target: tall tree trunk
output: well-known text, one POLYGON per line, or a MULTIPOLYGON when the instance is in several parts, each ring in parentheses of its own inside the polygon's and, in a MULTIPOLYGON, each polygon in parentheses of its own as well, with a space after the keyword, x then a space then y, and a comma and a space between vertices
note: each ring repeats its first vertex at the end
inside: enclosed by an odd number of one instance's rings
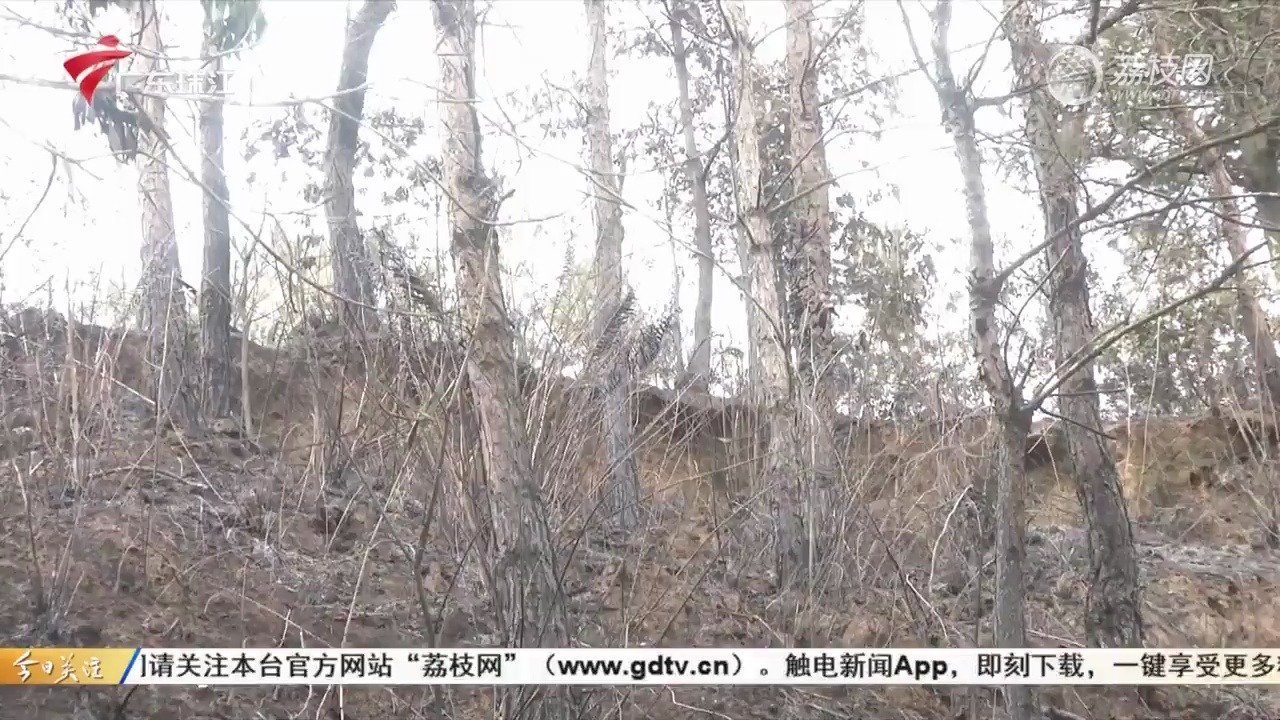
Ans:
POLYGON ((830 543, 824 533, 832 524, 818 521, 828 517, 836 508, 834 492, 836 470, 831 422, 835 415, 835 393, 829 376, 835 360, 834 332, 832 325, 834 306, 831 293, 831 218, 828 189, 829 181, 818 99, 818 59, 813 40, 813 8, 811 0, 791 0, 787 4, 786 60, 789 78, 791 159, 796 165, 793 183, 797 206, 794 210, 797 277, 787 279, 797 296, 799 315, 794 337, 797 345, 797 373, 805 393, 804 402, 798 404, 798 422, 809 445, 807 452, 814 471, 809 487, 811 553, 816 547, 815 539, 830 543))
MULTIPOLYGON (((683 340, 683 314, 681 308, 677 303, 674 308, 671 342, 671 362, 678 382, 688 377, 689 372, 687 363, 688 359, 684 351, 683 340)), ((669 235, 668 242, 671 253, 676 291, 677 293, 683 282, 683 274, 681 267, 679 245, 672 231, 672 219, 674 212, 673 202, 665 207, 665 227, 669 235)))
POLYGON ((687 61, 688 52, 682 25, 688 19, 687 0, 672 0, 670 4, 670 24, 673 46, 673 60, 679 93, 679 108, 686 158, 684 165, 684 172, 692 190, 692 200, 695 222, 695 245, 698 256, 698 291, 694 320, 694 347, 690 356, 687 369, 697 388, 705 391, 710 377, 712 306, 713 301, 714 263, 710 214, 707 194, 706 171, 697 147, 692 103, 690 95, 690 77, 687 61))
MULTIPOLYGON (((144 295, 143 316, 148 338, 148 358, 153 375, 157 418, 160 423, 170 421, 185 429, 198 425, 197 396, 192 386, 194 378, 185 377, 188 326, 166 160, 168 141, 164 133, 166 103, 163 97, 138 96, 134 99, 147 120, 139 123, 138 185, 141 205, 143 245, 141 249, 144 295)), ((160 72, 163 49, 160 28, 160 16, 155 0, 140 0, 137 7, 140 21, 140 52, 135 57, 133 72, 144 75, 160 72)))
POLYGON ((369 58, 376 35, 395 6, 394 0, 365 0, 354 18, 348 23, 338 85, 329 127, 325 157, 326 189, 325 209, 330 231, 335 293, 344 299, 339 302, 339 317, 347 327, 366 331, 376 326, 377 318, 373 310, 374 282, 371 259, 356 220, 353 176, 359 129, 363 116, 369 58))
MULTIPOLYGON (((622 300, 624 280, 622 261, 623 230, 621 205, 619 201, 620 184, 613 160, 610 127, 609 89, 606 58, 608 49, 607 40, 606 6, 603 0, 586 0, 586 11, 591 41, 587 131, 590 148, 590 162, 593 175, 594 219, 596 230, 594 269, 596 287, 595 310, 596 337, 603 340, 613 314, 609 310, 618 308, 622 300)), ((615 519, 623 528, 635 528, 639 521, 639 497, 638 476, 633 445, 633 433, 627 407, 629 373, 619 353, 608 354, 611 364, 604 405, 603 419, 607 438, 609 473, 606 490, 611 519, 615 519)))
MULTIPOLYGON (((745 360, 748 398, 754 402, 760 389, 762 380, 759 351, 760 345, 756 332, 760 322, 756 296, 753 291, 752 262, 751 250, 743 232, 739 231, 735 243, 741 273, 737 283, 744 301, 747 324, 747 350, 745 360)), ((741 169, 735 169, 734 175, 740 174, 741 169)))
MULTIPOLYGON (((1089 362, 1064 381, 1057 403, 1068 450, 1066 471, 1074 481, 1086 521, 1091 572, 1085 619, 1088 644, 1095 647, 1141 647, 1143 639, 1138 560, 1116 466, 1104 442, 1093 362, 1089 362)), ((1047 238, 1052 240, 1046 254, 1056 360, 1060 366, 1087 349, 1097 333, 1089 305, 1088 267, 1078 222, 1078 164, 1085 139, 1083 112, 1064 110, 1061 116, 1046 92, 1029 94, 1025 129, 1035 165, 1047 238)), ((1045 88, 1044 70, 1050 58, 1027 3, 1008 0, 1007 11, 1009 36, 1022 87, 1045 88)))
MULTIPOLYGON (((747 323, 747 346, 746 359, 747 383, 746 394, 754 403, 760 384, 760 374, 758 354, 758 342, 755 336, 757 307, 753 299, 751 283, 751 261, 749 247, 745 233, 739 230, 736 236, 735 248, 738 256, 740 273, 735 282, 743 298, 747 323)), ((720 89, 722 108, 726 127, 733 127, 735 120, 732 92, 722 73, 716 73, 720 89)), ((738 151, 736 143, 729 143, 726 154, 731 170, 731 177, 735 190, 735 194, 740 194, 737 179, 741 171, 738 162, 738 151)))
POLYGON ((761 385, 758 390, 770 430, 764 477, 773 497, 779 590, 784 591, 797 587, 803 576, 812 575, 803 512, 801 481, 795 469, 795 428, 788 407, 790 399, 790 381, 787 354, 781 329, 784 315, 776 281, 774 242, 765 204, 759 134, 761 111, 754 87, 756 64, 745 9, 741 0, 726 2, 726 19, 732 47, 737 113, 733 130, 737 154, 737 220, 741 246, 746 247, 749 263, 747 270, 756 310, 751 314, 761 385))
MULTIPOLYGON (((573 633, 557 578, 554 540, 532 463, 523 418, 512 332, 502 288, 496 218, 498 210, 495 189, 482 163, 481 131, 476 110, 475 67, 476 14, 473 0, 442 0, 431 3, 437 31, 444 178, 450 201, 451 242, 464 327, 470 329, 465 373, 480 422, 483 465, 489 488, 491 528, 476 528, 480 537, 491 538, 488 548, 490 595, 508 634, 504 645, 567 647, 573 633)), ((567 704, 531 698, 535 688, 515 687, 502 697, 500 716, 513 719, 533 709, 533 717, 568 716, 567 704)))
MULTIPOLYGON (((1247 268, 1242 268, 1235 284, 1237 303, 1245 333, 1251 345, 1261 378, 1273 411, 1280 408, 1280 362, 1266 313, 1259 300, 1258 283, 1247 268)), ((1199 154, 1200 163, 1207 175, 1211 192, 1219 198, 1217 215, 1221 234, 1232 259, 1238 262, 1248 255, 1247 233, 1242 223, 1243 215, 1239 202, 1234 199, 1235 191, 1220 148, 1212 145, 1199 154)), ((1170 108, 1189 146, 1205 144, 1208 140, 1189 107, 1179 99, 1177 90, 1170 87, 1167 91, 1174 95, 1170 108)), ((1170 56, 1169 44, 1157 28, 1153 34, 1157 51, 1164 56, 1170 56)))
MULTIPOLYGON (((947 41, 952 8, 950 0, 939 0, 934 13, 933 55, 935 59, 936 85, 945 125, 951 132, 962 176, 968 223, 972 238, 970 294, 974 348, 979 365, 979 375, 992 402, 996 422, 994 464, 991 470, 995 476, 996 578, 994 616, 996 647, 1012 648, 1026 647, 1025 608, 1025 450, 1031 415, 1023 406, 1021 393, 1005 363, 995 313, 1001 289, 996 282, 993 241, 987 210, 981 155, 977 143, 973 106, 966 90, 959 87, 951 67, 947 41)), ((1035 714, 1035 697, 1028 686, 1011 685, 1004 688, 1006 716, 1011 720, 1031 720, 1035 714)))
POLYGON ((233 382, 232 368, 231 314, 230 200, 224 165, 224 112, 221 46, 219 32, 209 16, 215 12, 212 3, 205 3, 206 20, 203 54, 206 59, 206 71, 212 73, 206 92, 211 98, 201 102, 199 120, 202 151, 201 176, 205 191, 203 201, 204 238, 200 309, 201 346, 205 387, 204 411, 210 418, 228 417, 232 408, 233 382))

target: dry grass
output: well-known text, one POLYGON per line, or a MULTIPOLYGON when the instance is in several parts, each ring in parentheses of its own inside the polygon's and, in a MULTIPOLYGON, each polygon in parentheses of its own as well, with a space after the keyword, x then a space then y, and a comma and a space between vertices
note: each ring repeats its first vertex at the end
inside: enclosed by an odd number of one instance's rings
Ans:
MULTIPOLYGON (((6 577, 0 623, 6 645, 405 646, 503 644, 487 604, 463 514, 476 483, 474 422, 459 410, 456 370, 444 353, 389 343, 249 348, 253 430, 249 437, 186 437, 148 425, 138 339, 93 327, 49 332, 32 326, 7 343, 3 360, 4 521, 0 541, 6 577)), ((602 530, 595 494, 603 473, 581 391, 529 374, 529 426, 566 557, 572 552, 564 589, 583 644, 681 646, 964 646, 988 639, 992 560, 977 556, 965 489, 980 469, 986 424, 979 418, 915 428, 847 422, 842 433, 847 459, 841 528, 813 595, 777 603, 771 576, 767 512, 750 443, 751 412, 651 391, 639 396, 640 461, 651 516, 646 530, 623 539, 602 530)), ((1267 541, 1275 516, 1267 462, 1242 467, 1235 438, 1218 419, 1145 434, 1147 455, 1167 458, 1185 439, 1233 451, 1213 456, 1214 482, 1197 482, 1146 463, 1142 482, 1126 488, 1153 502, 1138 517, 1152 645, 1280 647, 1279 565, 1267 541)), ((593 691, 594 715, 634 718, 952 718, 990 702, 989 690, 907 689, 621 688, 593 691)), ((484 690, 318 688, 138 690, 124 716, 143 718, 284 718, 331 717, 480 718, 492 702, 484 690)), ((1042 646, 1075 645, 1082 636, 1085 554, 1073 492, 1053 468, 1053 453, 1034 453, 1029 588, 1031 641, 1042 646)), ((1169 690, 1165 709, 1145 710, 1129 690, 1060 688, 1044 694, 1056 706, 1090 717, 1275 717, 1280 709, 1271 693, 1169 690)), ((105 720, 121 696, 108 691, 12 690, 0 718, 69 717, 76 709, 105 720)))

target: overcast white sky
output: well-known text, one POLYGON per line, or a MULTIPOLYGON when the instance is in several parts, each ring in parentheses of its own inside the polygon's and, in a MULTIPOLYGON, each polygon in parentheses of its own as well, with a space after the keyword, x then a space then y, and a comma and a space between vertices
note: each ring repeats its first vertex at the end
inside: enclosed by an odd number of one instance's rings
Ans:
MULTIPOLYGON (((0 239, 6 245, 45 188, 53 163, 47 145, 80 162, 77 168, 61 162, 48 198, 26 228, 23 248, 7 261, 2 301, 15 302, 52 274, 58 286, 87 281, 94 272, 131 282, 137 271, 138 219, 135 170, 107 157, 105 139, 90 131, 72 132, 71 91, 5 82, 0 117, 0 155, 5 161, 0 239)), ((300 165, 276 164, 266 153, 246 168, 238 139, 251 122, 278 117, 279 108, 243 106, 331 94, 336 84, 346 17, 359 3, 340 0, 263 0, 269 26, 259 45, 234 64, 234 106, 227 112, 228 166, 234 209, 256 227, 260 211, 322 213, 301 200, 300 165)), ((879 141, 864 135, 842 138, 828 147, 830 168, 856 197, 890 183, 901 187, 900 199, 872 209, 873 217, 910 226, 941 245, 967 237, 958 170, 931 86, 917 73, 902 79, 902 117, 892 119, 879 141)), ((589 258, 590 220, 583 179, 574 167, 583 162, 579 140, 547 141, 532 133, 517 153, 517 141, 491 132, 486 148, 488 165, 497 166, 515 195, 503 208, 510 218, 553 216, 553 220, 514 227, 504 238, 505 263, 534 270, 539 277, 514 284, 523 296, 557 275, 569 236, 579 244, 578 258, 589 258)), ((499 118, 502 99, 585 71, 589 56, 583 6, 578 0, 499 1, 482 36, 482 111, 499 118)), ((403 114, 419 114, 434 126, 434 30, 426 0, 402 0, 373 46, 366 113, 391 106, 403 114)), ((62 59, 103 33, 129 34, 128 17, 116 10, 100 15, 93 37, 56 36, 25 21, 62 28, 51 4, 15 1, 0 3, 0 75, 63 81, 62 59)), ((663 305, 671 288, 672 258, 656 205, 661 179, 642 159, 625 184, 625 196, 639 210, 626 215, 630 277, 643 303, 655 311, 663 305)), ((668 60, 613 62, 612 107, 615 133, 640 124, 650 100, 668 100, 677 92, 668 60)), ((868 0, 868 41, 888 72, 914 67, 896 4, 890 0, 868 0)), ((1041 222, 1026 189, 1003 186, 992 170, 987 176, 994 225, 998 236, 1033 238, 1041 222)), ((184 275, 196 285, 200 266, 200 192, 176 169, 171 173, 184 275)), ((199 45, 201 8, 194 0, 161 0, 166 16, 162 32, 171 56, 195 57, 199 45)), ((991 37, 1000 2, 957 2, 951 42, 953 48, 978 47, 991 37)), ((723 334, 716 346, 745 345, 742 303, 726 280, 718 280, 715 328, 723 334)), ((188 168, 198 168, 193 103, 171 101, 168 127, 188 168)), ((1008 88, 1007 46, 996 41, 978 89, 994 95, 1008 88)), ((747 4, 757 36, 781 27, 783 7, 779 0, 753 0, 747 4)), ((940 256, 939 273, 950 288, 962 289, 968 252, 960 248, 940 256)), ((369 196, 359 201, 365 212, 386 212, 377 202, 380 179, 357 177, 357 186, 369 196)), ((684 308, 691 313, 694 295, 692 259, 684 258, 684 308)), ((764 60, 781 55, 783 34, 773 31, 759 51, 764 60)), ((1002 131, 1010 121, 993 111, 981 116, 986 130, 1002 131)), ((929 31, 922 6, 908 0, 917 34, 929 31)), ((967 70, 981 49, 956 52, 955 67, 967 70)), ((426 229, 436 220, 422 217, 426 229)))

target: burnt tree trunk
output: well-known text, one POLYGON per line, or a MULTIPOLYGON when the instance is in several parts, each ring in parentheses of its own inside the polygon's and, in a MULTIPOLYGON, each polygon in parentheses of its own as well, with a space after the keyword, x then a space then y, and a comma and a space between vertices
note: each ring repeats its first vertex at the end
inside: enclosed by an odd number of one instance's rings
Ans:
MULTIPOLYGON (((142 218, 143 324, 148 336, 148 363, 151 369, 158 425, 169 421, 188 430, 198 425, 198 396, 193 386, 195 378, 187 375, 188 320, 182 282, 167 164, 168 140, 164 133, 166 102, 163 97, 139 95, 133 99, 147 120, 139 123, 138 183, 142 218)), ((160 30, 160 16, 155 0, 140 0, 137 6, 140 23, 140 53, 136 54, 132 71, 143 76, 159 72, 164 50, 160 30)))
MULTIPOLYGON (((996 491, 994 514, 996 542, 996 580, 994 610, 995 646, 1007 648, 1026 647, 1025 606, 1025 450, 1031 415, 1023 405, 1021 388, 1016 385, 1004 360, 995 311, 1000 293, 994 262, 994 245, 988 216, 981 154, 977 143, 973 104, 966 88, 961 90, 951 67, 947 42, 952 9, 950 0, 939 0, 934 12, 933 52, 935 63, 935 83, 945 123, 952 136, 962 176, 968 223, 971 235, 970 302, 974 348, 981 378, 992 403, 996 423, 994 472, 996 491)), ((1036 700, 1031 688, 1012 684, 1004 687, 1005 711, 1009 720, 1031 720, 1036 714, 1036 700)))
POLYGON ((365 0, 347 27, 338 85, 328 131, 325 156, 326 180, 325 210, 330 233, 335 293, 342 299, 338 301, 338 317, 348 329, 371 330, 377 325, 377 317, 374 311, 374 281, 371 258, 356 220, 355 197, 353 177, 359 130, 363 117, 369 57, 378 32, 395 7, 395 0, 365 0))
POLYGON ((737 159, 737 223, 741 246, 745 248, 749 263, 747 272, 754 301, 754 312, 750 314, 761 385, 757 391, 770 429, 764 478, 770 493, 776 532, 776 556, 779 590, 797 588, 801 579, 812 574, 805 529, 802 487, 795 460, 795 430, 789 406, 791 398, 788 362, 782 327, 784 312, 778 289, 774 245, 764 194, 764 169, 761 162, 759 126, 761 114, 754 86, 756 63, 744 6, 740 0, 726 2, 726 18, 732 46, 737 114, 733 129, 737 159))
MULTIPOLYGON (((1138 558, 1116 466, 1104 440, 1093 363, 1088 361, 1062 382, 1057 405, 1068 451, 1065 469, 1072 479, 1087 523, 1090 575, 1085 621, 1088 644, 1095 647, 1141 647, 1143 640, 1138 558)), ((1088 268, 1079 226, 1077 166, 1085 139, 1083 111, 1059 110, 1044 90, 1028 95, 1025 131, 1033 157, 1049 246, 1046 255, 1055 358, 1060 367, 1087 351, 1097 333, 1089 305, 1088 268)), ((1009 36, 1021 86, 1043 88, 1049 52, 1042 42, 1027 3, 1010 3, 1007 16, 1009 36)))
MULTIPOLYGON (((506 635, 503 645, 568 647, 572 630, 558 579, 554 540, 530 454, 521 408, 524 404, 519 387, 513 335, 503 293, 499 257, 496 188, 486 174, 482 161, 482 135, 476 110, 475 65, 476 12, 473 0, 442 0, 431 4, 437 32, 444 178, 450 200, 451 250, 456 263, 456 279, 464 328, 470 329, 465 373, 479 421, 483 468, 488 483, 490 528, 475 528, 479 537, 487 538, 490 594, 506 635)), ((569 703, 545 696, 533 698, 534 687, 513 687, 501 696, 499 717, 570 717, 569 703)))
POLYGON ((211 3, 205 3, 206 23, 203 52, 210 77, 206 90, 210 98, 201 102, 199 118, 202 151, 201 177, 204 188, 203 205, 204 236, 200 307, 201 348, 204 382, 204 412, 212 418, 227 417, 232 409, 233 381, 232 345, 230 328, 232 315, 231 297, 230 202, 224 164, 224 113, 221 38, 209 16, 216 11, 211 3))
POLYGON ((789 79, 791 159, 797 165, 794 174, 795 219, 798 237, 792 239, 798 254, 797 276, 786 280, 796 291, 800 313, 796 323, 797 374, 803 389, 803 400, 797 404, 797 422, 807 443, 806 455, 813 470, 808 492, 811 555, 819 543, 829 546, 828 528, 834 527, 836 469, 831 419, 835 417, 836 397, 829 376, 836 359, 833 324, 834 306, 831 290, 831 214, 829 204, 829 181, 818 94, 818 57, 813 38, 813 5, 811 0, 792 0, 787 3, 786 60, 789 79))
MULTIPOLYGON (((603 340, 612 314, 609 309, 618 307, 622 301, 624 280, 622 261, 623 228, 619 177, 613 161, 610 122, 608 73, 606 59, 608 53, 606 7, 604 0, 586 0, 586 11, 591 41, 591 53, 588 78, 587 125, 594 200, 594 219, 596 230, 594 269, 596 288, 594 315, 598 341, 603 340)), ((603 419, 609 471, 606 481, 607 506, 611 520, 628 529, 636 527, 639 521, 639 497, 638 474, 633 445, 633 432, 627 409, 629 375, 618 352, 608 354, 611 364, 604 402, 603 419)))

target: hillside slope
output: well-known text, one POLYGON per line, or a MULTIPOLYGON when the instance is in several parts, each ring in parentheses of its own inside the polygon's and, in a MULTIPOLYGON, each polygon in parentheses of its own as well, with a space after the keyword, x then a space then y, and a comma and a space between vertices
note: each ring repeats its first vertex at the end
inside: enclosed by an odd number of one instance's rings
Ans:
MULTIPOLYGON (((54 325, 11 332, 3 348, 0 407, 5 422, 2 557, 5 569, 0 626, 5 645, 471 646, 500 644, 463 517, 464 492, 475 479, 474 442, 448 358, 398 342, 247 349, 253 432, 225 428, 194 438, 148 424, 138 339, 124 332, 54 325)), ((723 646, 965 646, 988 636, 992 562, 976 556, 962 491, 981 464, 984 419, 910 427, 845 421, 848 475, 845 523, 817 595, 784 615, 772 589, 764 505, 752 497, 754 458, 744 440, 752 413, 735 403, 684 398, 653 388, 638 393, 641 458, 651 514, 646 531, 625 537, 606 532, 592 512, 601 469, 591 447, 585 390, 528 374, 530 425, 568 569, 564 584, 580 642, 590 645, 723 646)), ((1269 426, 1252 416, 1225 413, 1196 418, 1159 418, 1109 429, 1124 467, 1140 468, 1149 502, 1137 520, 1151 646, 1280 646, 1280 560, 1265 540, 1274 522, 1270 465, 1243 459, 1270 450, 1269 426), (1134 460, 1134 446, 1161 463, 1134 460)), ((631 718, 778 717, 940 718, 965 716, 972 700, 989 703, 990 692, 948 689, 642 689, 594 691, 599 710, 631 718)), ((1085 596, 1086 556, 1071 484, 1058 474, 1060 438, 1049 428, 1028 450, 1034 493, 1029 569, 1030 637, 1043 647, 1077 644, 1085 596)), ((256 690, 141 689, 131 697, 122 718, 338 717, 336 690, 283 688, 256 690)), ((1275 694, 1249 690, 1170 690, 1160 710, 1146 710, 1124 689, 1045 691, 1055 706, 1091 717, 1277 717, 1275 694)), ((345 689, 341 700, 347 717, 483 717, 489 708, 485 690, 345 689)), ((0 718, 110 717, 123 692, 15 689, 0 718)))

